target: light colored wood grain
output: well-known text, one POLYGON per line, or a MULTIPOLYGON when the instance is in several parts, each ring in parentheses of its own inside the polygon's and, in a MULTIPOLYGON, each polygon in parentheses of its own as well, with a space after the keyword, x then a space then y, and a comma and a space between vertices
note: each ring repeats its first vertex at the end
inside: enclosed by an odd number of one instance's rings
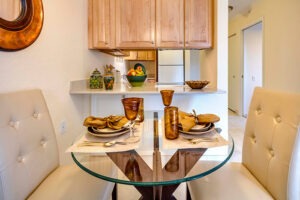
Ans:
POLYGON ((208 48, 212 47, 212 30, 213 22, 212 20, 213 4, 212 0, 186 0, 185 3, 185 47, 188 48, 208 48))
POLYGON ((89 0, 89 15, 88 20, 89 20, 88 24, 89 40, 89 48, 92 49, 104 49, 115 48, 115 0, 89 0))
POLYGON ((183 48, 184 46, 183 41, 184 43, 184 0, 172 0, 172 3, 168 0, 157 0, 156 9, 156 43, 157 47, 166 48, 183 48))
POLYGON ((116 0, 116 47, 125 49, 128 48, 135 48, 139 49, 148 48, 155 48, 155 0, 116 0))

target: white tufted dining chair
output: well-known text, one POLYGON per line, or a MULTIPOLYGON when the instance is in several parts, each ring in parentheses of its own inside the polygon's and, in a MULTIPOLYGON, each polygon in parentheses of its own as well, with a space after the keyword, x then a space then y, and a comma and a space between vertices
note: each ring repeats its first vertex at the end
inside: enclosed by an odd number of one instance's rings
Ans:
MULTIPOLYGON (((270 199, 285 200, 300 200, 300 132, 299 128, 300 120, 300 94, 295 94, 273 91, 261 88, 256 88, 253 95, 248 114, 243 144, 242 163, 228 163, 217 171, 203 178, 188 183, 192 199, 215 200, 266 200, 270 199)), ((212 163, 208 162, 201 167, 207 167, 212 163)))
MULTIPOLYGON (((47 106, 42 93, 40 90, 29 90, 0 94, 0 200, 21 200, 27 198, 31 200, 82 200, 86 199, 91 200, 97 200, 108 199, 111 193, 112 185, 87 174, 78 167, 74 165, 59 166, 58 149, 54 130, 47 106)), ((107 170, 111 171, 112 166, 107 166, 103 162, 103 170, 107 170)))

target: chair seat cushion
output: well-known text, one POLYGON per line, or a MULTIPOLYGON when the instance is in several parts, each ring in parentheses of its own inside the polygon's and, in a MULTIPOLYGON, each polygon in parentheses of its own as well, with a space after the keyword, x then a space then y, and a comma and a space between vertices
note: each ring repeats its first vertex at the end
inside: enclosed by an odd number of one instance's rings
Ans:
MULTIPOLYGON (((273 199, 271 195, 266 190, 244 166, 240 163, 228 163, 222 167, 218 170, 209 175, 204 177, 188 183, 188 185, 192 199, 219 200, 251 200, 258 199, 269 200, 273 199)), ((200 168, 209 168, 212 164, 214 167, 213 161, 209 161, 202 164, 200 168)))
MULTIPOLYGON (((77 200, 84 200, 82 199, 94 200, 99 199, 97 200, 107 199, 109 198, 113 189, 114 184, 100 179, 93 176, 85 172, 76 165, 67 165, 65 166, 60 166, 47 177, 29 197, 28 200, 64 200, 68 199, 77 200)), ((112 168, 110 167, 103 170, 109 170, 113 172, 112 168)))

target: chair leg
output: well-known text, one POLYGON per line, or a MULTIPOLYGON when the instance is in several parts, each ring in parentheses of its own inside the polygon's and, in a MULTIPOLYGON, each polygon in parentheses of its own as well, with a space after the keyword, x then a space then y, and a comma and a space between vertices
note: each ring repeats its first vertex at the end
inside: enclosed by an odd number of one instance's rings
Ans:
POLYGON ((115 183, 112 193, 112 200, 117 200, 117 183, 115 183))
POLYGON ((188 184, 186 184, 186 188, 187 186, 186 191, 186 200, 192 200, 190 194, 188 186, 188 184))

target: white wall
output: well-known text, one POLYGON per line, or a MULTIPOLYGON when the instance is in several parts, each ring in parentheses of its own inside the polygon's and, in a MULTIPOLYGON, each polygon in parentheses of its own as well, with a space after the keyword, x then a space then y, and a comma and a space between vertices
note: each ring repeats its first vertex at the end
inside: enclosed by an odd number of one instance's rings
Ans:
POLYGON ((0 93, 32 88, 40 88, 44 93, 54 124, 61 152, 62 161, 70 160, 70 155, 63 152, 72 141, 75 135, 80 133, 83 127, 82 124, 83 119, 89 111, 88 98, 69 94, 69 82, 73 80, 84 79, 89 77, 91 71, 96 67, 102 67, 103 64, 113 64, 114 61, 111 56, 88 50, 87 45, 87 1, 59 0, 53 0, 49 1, 43 1, 45 17, 42 32, 34 44, 23 50, 15 52, 6 52, 0 51, 0 93), (62 121, 65 121, 67 126, 66 132, 62 135, 59 130, 59 126, 62 121))
MULTIPOLYGON (((249 14, 245 15, 239 15, 231 20, 229 24, 229 35, 236 33, 238 38, 238 45, 241 46, 241 30, 246 27, 260 20, 263 20, 263 42, 264 40, 263 49, 263 86, 267 88, 278 90, 282 90, 300 93, 300 78, 299 80, 300 69, 299 65, 300 61, 299 50, 300 52, 300 42, 299 38, 300 32, 300 0, 261 0, 255 2, 249 14)), ((241 54, 237 54, 236 57, 241 64, 241 54)))

